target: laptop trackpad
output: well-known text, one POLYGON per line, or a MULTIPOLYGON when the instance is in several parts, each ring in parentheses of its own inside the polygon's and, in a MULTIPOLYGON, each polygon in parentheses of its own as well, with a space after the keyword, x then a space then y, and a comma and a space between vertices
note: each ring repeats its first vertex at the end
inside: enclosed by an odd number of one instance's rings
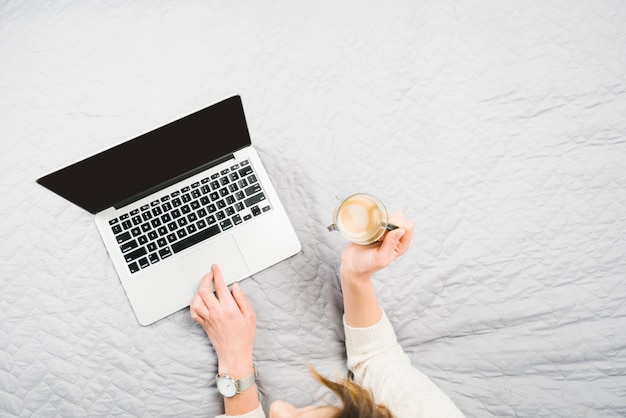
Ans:
POLYGON ((199 283, 204 276, 211 271, 212 264, 217 264, 222 272, 223 277, 226 283, 229 284, 247 277, 248 268, 242 256, 239 248, 235 240, 231 235, 217 241, 193 250, 181 257, 181 263, 188 276, 199 283))

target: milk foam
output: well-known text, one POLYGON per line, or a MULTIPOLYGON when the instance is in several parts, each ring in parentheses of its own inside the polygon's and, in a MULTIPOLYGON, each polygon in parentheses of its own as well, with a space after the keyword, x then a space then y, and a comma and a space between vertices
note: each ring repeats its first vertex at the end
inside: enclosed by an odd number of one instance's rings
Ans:
POLYGON ((360 241, 366 241, 379 234, 382 222, 382 218, 380 209, 374 201, 362 196, 354 196, 342 204, 337 217, 338 228, 350 239, 360 241))

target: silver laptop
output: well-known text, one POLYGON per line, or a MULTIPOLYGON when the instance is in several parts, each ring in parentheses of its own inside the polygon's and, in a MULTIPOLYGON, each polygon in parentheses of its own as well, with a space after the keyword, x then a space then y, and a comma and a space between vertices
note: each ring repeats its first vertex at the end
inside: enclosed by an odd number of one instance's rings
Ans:
POLYGON ((215 262, 219 265, 228 284, 241 280, 299 252, 300 243, 257 153, 252 146, 240 96, 234 96, 37 179, 38 183, 95 215, 96 224, 139 323, 147 325, 188 306, 201 280, 215 262))

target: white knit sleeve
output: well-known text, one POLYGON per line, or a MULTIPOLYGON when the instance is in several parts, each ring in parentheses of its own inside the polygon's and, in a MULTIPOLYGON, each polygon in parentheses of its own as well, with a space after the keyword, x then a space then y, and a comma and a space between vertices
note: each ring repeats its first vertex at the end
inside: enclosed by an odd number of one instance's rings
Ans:
POLYGON ((409 358, 398 343, 392 326, 384 312, 381 320, 375 325, 365 328, 353 328, 346 324, 344 319, 344 324, 348 362, 348 367, 354 375, 355 382, 371 391, 377 403, 381 403, 387 406, 396 417, 463 417, 462 413, 444 392, 439 389, 430 379, 416 368, 412 366, 409 358))
POLYGON ((233 415, 220 415, 215 418, 265 418, 266 416, 264 412, 260 403, 259 402, 259 406, 254 410, 248 413, 241 415, 231 416, 233 415))

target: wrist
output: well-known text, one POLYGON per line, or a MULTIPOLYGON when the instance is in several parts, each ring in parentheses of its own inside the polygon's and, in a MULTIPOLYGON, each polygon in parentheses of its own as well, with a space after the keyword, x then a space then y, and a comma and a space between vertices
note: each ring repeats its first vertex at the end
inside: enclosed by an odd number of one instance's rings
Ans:
POLYGON ((250 374, 253 369, 253 361, 252 356, 244 358, 222 360, 218 359, 218 375, 228 375, 236 379, 244 377, 250 374))
POLYGON ((371 273, 362 273, 344 266, 345 265, 340 265, 340 277, 343 284, 355 284, 366 283, 371 281, 371 273))

